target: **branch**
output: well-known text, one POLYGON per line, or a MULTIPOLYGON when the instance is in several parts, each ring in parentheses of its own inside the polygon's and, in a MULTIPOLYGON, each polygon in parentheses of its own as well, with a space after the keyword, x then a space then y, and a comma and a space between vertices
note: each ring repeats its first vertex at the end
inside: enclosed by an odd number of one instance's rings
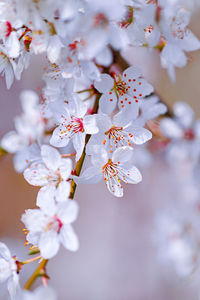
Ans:
MULTIPOLYGON (((86 153, 85 154, 86 146, 87 144, 91 136, 92 135, 87 134, 86 137, 85 142, 85 146, 82 154, 78 162, 77 163, 74 171, 76 176, 79 176, 83 165, 83 163, 85 159, 86 153)), ((93 108, 92 113, 93 114, 97 113, 99 104, 99 101, 101 94, 98 93, 96 96, 96 97, 93 108)), ((71 185, 70 199, 73 199, 76 189, 76 184, 73 179, 71 185)))
MULTIPOLYGON (((47 277, 45 270, 46 266, 48 262, 48 259, 43 259, 37 268, 28 280, 24 286, 25 291, 26 290, 29 290, 37 278, 41 276, 47 277)), ((77 176, 79 176, 85 159, 86 154, 85 151, 86 146, 89 140, 91 135, 88 135, 87 133, 85 141, 85 146, 82 154, 81 157, 77 163, 75 168, 75 172, 77 176)), ((97 113, 99 104, 99 100, 101 95, 98 93, 97 95, 96 93, 96 98, 93 107, 92 114, 93 114, 97 113)), ((71 187, 70 198, 73 199, 75 194, 76 188, 76 184, 72 179, 71 187)))
POLYGON ((45 276, 46 275, 45 270, 46 266, 48 262, 48 260, 47 259, 43 259, 40 263, 36 270, 34 272, 28 280, 24 286, 25 291, 26 290, 29 290, 37 278, 41 276, 45 276))

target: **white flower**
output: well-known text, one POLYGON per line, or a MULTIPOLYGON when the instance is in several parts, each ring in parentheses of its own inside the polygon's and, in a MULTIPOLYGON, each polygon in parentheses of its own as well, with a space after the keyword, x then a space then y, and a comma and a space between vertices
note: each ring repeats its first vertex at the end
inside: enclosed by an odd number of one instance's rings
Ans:
POLYGON ((62 147, 67 146, 71 139, 74 147, 76 151, 76 161, 79 160, 84 148, 85 144, 85 140, 86 134, 94 134, 98 132, 98 129, 96 125, 96 120, 94 115, 86 115, 87 107, 78 102, 77 110, 75 106, 75 110, 72 114, 67 109, 61 113, 61 117, 57 118, 57 122, 59 125, 54 131, 52 136, 50 140, 51 145, 58 147, 62 147))
POLYGON ((97 114, 96 117, 97 123, 99 130, 98 134, 92 135, 87 145, 87 152, 89 155, 89 149, 95 145, 104 145, 112 153, 116 148, 124 146, 129 146, 133 144, 142 144, 151 139, 152 135, 150 131, 140 126, 134 124, 134 120, 132 123, 129 119, 128 112, 121 111, 115 115, 112 120, 108 115, 102 114, 97 114))
POLYGON ((10 252, 6 245, 4 243, 0 242, 0 283, 6 281, 7 281, 7 285, 9 293, 10 293, 11 299, 14 299, 16 292, 19 286, 19 280, 17 272, 17 267, 16 260, 12 257, 10 252))
POLYGON ((55 149, 47 145, 43 145, 41 148, 41 153, 42 161, 40 162, 32 163, 24 172, 24 176, 27 181, 32 185, 36 186, 40 186, 42 187, 39 192, 37 198, 37 205, 42 206, 47 204, 51 204, 54 200, 58 201, 64 201, 68 198, 70 191, 70 183, 67 181, 71 173, 72 168, 72 164, 71 160, 66 158, 62 158, 59 152, 55 149))
POLYGON ((130 147, 121 147, 115 150, 112 155, 109 155, 105 149, 101 146, 93 147, 93 154, 91 150, 92 158, 92 162, 93 166, 88 168, 82 173, 80 177, 73 176, 74 180, 78 183, 92 184, 98 182, 103 177, 106 183, 108 189, 111 193, 117 197, 123 197, 123 189, 121 183, 122 180, 126 183, 137 184, 143 179, 138 169, 134 166, 130 166, 129 162, 132 156, 133 149, 130 147))
POLYGON ((167 158, 169 162, 174 164, 174 161, 181 162, 185 160, 192 159, 193 161, 197 161, 200 155, 200 120, 194 121, 194 113, 190 106, 186 103, 182 102, 176 102, 174 106, 174 119, 168 118, 163 119, 160 123, 160 127, 164 135, 169 138, 170 142, 167 148, 167 158))
POLYGON ((138 119, 138 123, 142 126, 144 126, 148 120, 152 120, 163 114, 165 114, 167 111, 167 106, 159 101, 159 99, 157 96, 153 95, 146 98, 140 103, 140 114, 138 119))
POLYGON ((128 9, 127 20, 125 19, 123 24, 122 25, 127 33, 129 37, 131 44, 135 46, 142 46, 144 45, 149 47, 153 47, 157 45, 159 41, 160 37, 160 32, 158 24, 157 24, 155 16, 157 11, 157 7, 154 5, 150 5, 148 4, 144 1, 142 1, 139 6, 139 7, 136 8, 134 3, 134 7, 129 7, 128 9))
POLYGON ((163 17, 161 21, 161 26, 166 43, 161 53, 161 63, 163 67, 167 69, 170 77, 172 81, 175 81, 176 76, 175 75, 175 67, 184 67, 187 62, 187 57, 184 51, 194 51, 200 49, 200 42, 194 34, 187 27, 190 21, 190 12, 183 7, 178 7, 174 6, 170 12, 168 10, 169 8, 167 7, 162 15, 163 17))
POLYGON ((57 299, 55 291, 52 288, 48 287, 41 286, 37 288, 34 291, 22 290, 18 293, 15 300, 55 300, 57 299))
POLYGON ((104 1, 96 0, 94 1, 87 1, 87 5, 85 8, 85 14, 83 14, 83 18, 80 19, 79 27, 81 32, 81 38, 83 42, 84 46, 81 53, 84 59, 91 60, 97 57, 103 52, 106 53, 106 48, 109 44, 115 49, 120 49, 127 45, 127 38, 125 33, 120 29, 119 23, 124 14, 125 10, 125 6, 122 0, 116 0, 104 1))
POLYGON ((25 225, 29 232, 27 236, 27 241, 35 246, 39 247, 42 257, 49 259, 56 255, 58 251, 61 243, 66 249, 73 251, 77 251, 79 246, 78 239, 71 225, 76 219, 78 214, 78 207, 77 203, 73 200, 68 200, 61 203, 56 204, 55 202, 50 204, 43 205, 40 209, 32 209, 26 210, 25 214, 22 215, 22 221, 25 225))
POLYGON ((119 109, 128 109, 134 112, 135 116, 138 114, 139 106, 139 101, 145 97, 153 92, 153 87, 145 80, 141 76, 141 72, 138 68, 134 67, 129 67, 123 72, 122 76, 118 75, 114 75, 114 78, 107 74, 101 74, 101 81, 95 81, 95 87, 99 92, 103 94, 100 99, 99 107, 102 112, 108 114, 112 112, 115 108, 118 102, 119 109))
POLYGON ((1 147, 10 153, 15 154, 14 160, 14 164, 16 171, 21 172, 27 167, 29 163, 39 158, 38 148, 35 143, 42 137, 45 129, 45 124, 38 107, 39 99, 37 94, 30 90, 25 90, 20 94, 21 105, 24 113, 19 116, 15 117, 14 121, 15 125, 16 131, 10 131, 2 138, 1 143, 1 147))
POLYGON ((186 207, 184 208, 182 204, 181 206, 183 210, 181 214, 176 211, 171 210, 167 212, 161 213, 156 216, 156 240, 159 252, 159 256, 158 256, 161 260, 161 262, 171 264, 180 277, 187 277, 194 273, 198 269, 199 263, 199 236, 198 232, 199 224, 199 213, 197 209, 194 210, 194 207, 186 207))

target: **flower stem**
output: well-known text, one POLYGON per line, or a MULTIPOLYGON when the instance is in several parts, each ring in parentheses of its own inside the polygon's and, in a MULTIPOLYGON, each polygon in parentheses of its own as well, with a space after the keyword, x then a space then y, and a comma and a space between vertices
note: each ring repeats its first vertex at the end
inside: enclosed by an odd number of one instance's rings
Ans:
POLYGON ((43 259, 37 268, 28 280, 24 286, 25 291, 26 290, 29 290, 37 278, 42 275, 43 272, 45 275, 44 271, 46 266, 48 262, 48 260, 47 259, 43 259))
POLYGON ((35 257, 31 259, 25 261, 19 262, 23 265, 24 265, 38 260, 42 258, 42 256, 39 256, 35 257))
POLYGON ((90 92, 94 91, 94 88, 88 88, 90 89, 86 89, 75 92, 79 94, 81 93, 90 92))
POLYGON ((76 155, 76 153, 70 153, 68 154, 62 154, 62 156, 61 154, 62 158, 66 158, 71 157, 76 155))

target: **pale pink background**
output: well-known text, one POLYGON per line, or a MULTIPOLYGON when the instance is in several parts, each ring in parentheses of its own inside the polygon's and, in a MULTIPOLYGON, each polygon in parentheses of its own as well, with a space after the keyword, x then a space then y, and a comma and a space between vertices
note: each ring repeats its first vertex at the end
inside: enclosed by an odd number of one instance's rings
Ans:
MULTIPOLYGON (((198 300, 200 291, 199 282, 191 279, 180 281, 170 268, 166 269, 158 263, 156 248, 154 244, 154 216, 157 211, 171 203, 171 197, 175 184, 174 179, 169 177, 170 172, 163 159, 156 157, 151 168, 143 171, 143 182, 135 186, 125 186, 125 197, 121 199, 115 198, 107 191, 103 182, 97 185, 81 186, 77 189, 76 198, 80 206, 79 220, 75 223, 75 228, 79 236, 81 247, 77 253, 71 253, 62 249, 59 253, 48 265, 48 273, 51 277, 50 284, 58 290, 59 300, 156 300, 160 299, 165 300, 198 300)), ((23 225, 20 221, 20 217, 26 208, 34 208, 37 189, 27 184, 21 175, 16 174, 13 169, 11 155, 0 160, 0 188, 1 192, 0 205, 0 239, 6 242, 11 248, 13 253, 23 259, 28 248, 23 246, 24 238, 22 231, 23 225)), ((156 53, 151 54, 144 49, 130 51, 128 55, 131 61, 142 68, 145 75, 165 101, 171 106, 174 101, 181 100, 190 103, 195 110, 196 116, 200 115, 200 104, 199 100, 200 90, 200 52, 189 53, 190 61, 187 67, 177 71, 177 81, 175 86, 171 83, 166 73, 159 66, 159 59, 156 53)), ((0 78, 0 138, 6 132, 13 128, 12 118, 20 112, 19 97, 20 91, 26 88, 35 89, 42 84, 41 78, 44 61, 44 57, 36 57, 32 62, 28 70, 24 72, 20 82, 16 82, 8 92, 6 88, 4 79, 0 78)), ((197 14, 192 23, 193 32, 200 38, 200 31, 199 22, 200 14, 197 14)), ((28 266, 22 273, 22 285, 31 272, 28 266)), ((0 290, 0 299, 4 300, 2 284, 0 290)))

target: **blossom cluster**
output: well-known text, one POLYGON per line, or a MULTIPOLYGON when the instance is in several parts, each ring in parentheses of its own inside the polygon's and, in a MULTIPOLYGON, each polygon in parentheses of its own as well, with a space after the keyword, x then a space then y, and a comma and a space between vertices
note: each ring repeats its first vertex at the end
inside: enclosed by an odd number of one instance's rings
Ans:
MULTIPOLYGON (((131 46, 147 47, 159 53, 162 66, 167 69, 171 79, 175 81, 175 67, 182 67, 186 65, 187 59, 185 52, 200 49, 200 42, 189 29, 190 12, 180 1, 160 0, 153 1, 133 0, 88 1, 84 0, 36 1, 28 0, 6 1, 2 0, 0 4, 0 71, 5 77, 7 88, 10 88, 15 78, 19 80, 23 70, 29 66, 31 55, 45 54, 47 66, 44 71, 43 79, 45 84, 39 95, 31 90, 24 90, 20 96, 22 113, 14 119, 15 130, 9 132, 1 139, 1 149, 14 155, 14 166, 17 172, 23 173, 25 180, 31 185, 40 187, 36 201, 37 209, 27 209, 20 220, 25 224, 27 242, 40 253, 40 259, 49 260, 58 253, 61 244, 70 251, 76 251, 79 247, 78 238, 71 224, 77 219, 79 207, 74 198, 76 184, 94 184, 103 179, 110 193, 117 197, 123 197, 123 183, 136 184, 142 181, 142 176, 138 166, 142 165, 151 155, 149 144, 153 134, 160 144, 164 142, 164 150, 169 161, 192 158, 195 168, 200 159, 200 121, 193 123, 193 112, 187 104, 177 102, 174 109, 173 117, 159 119, 159 133, 154 131, 155 120, 167 113, 167 108, 155 93, 152 85, 143 78, 141 70, 134 66, 123 67, 119 61, 123 59, 120 53, 131 46), (81 170, 84 158, 88 158, 88 167, 81 170)), ((8 289, 13 299, 57 299, 50 289, 39 288, 32 294, 20 290, 18 274, 24 263, 12 256, 6 246, 0 243, 0 281, 8 280, 8 289)))

